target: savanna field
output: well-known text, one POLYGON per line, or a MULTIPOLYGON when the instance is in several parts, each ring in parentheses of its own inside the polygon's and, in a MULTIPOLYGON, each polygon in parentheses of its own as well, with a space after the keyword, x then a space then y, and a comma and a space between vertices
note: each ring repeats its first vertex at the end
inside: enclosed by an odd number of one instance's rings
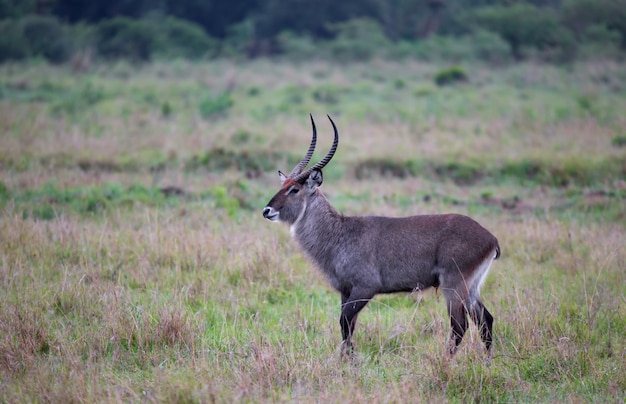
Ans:
POLYGON ((581 62, 565 67, 524 63, 496 68, 475 64, 461 66, 469 80, 438 87, 434 79, 445 64, 378 61, 360 64, 253 62, 163 62, 137 66, 124 63, 95 65, 86 72, 34 63, 0 65, 0 402, 598 402, 626 401, 626 69, 616 61, 581 62), (455 212, 472 216, 498 237, 502 250, 482 289, 483 301, 495 317, 493 357, 487 361, 477 328, 472 324, 455 357, 446 356, 449 322, 441 291, 376 297, 361 313, 354 338, 355 355, 352 361, 340 360, 339 297, 297 249, 286 226, 268 222, 260 212, 280 185, 277 170, 289 171, 305 152, 310 140, 309 112, 318 124, 317 162, 331 146, 332 132, 326 113, 337 123, 340 135, 339 151, 324 171, 323 193, 344 214, 404 215, 455 212))

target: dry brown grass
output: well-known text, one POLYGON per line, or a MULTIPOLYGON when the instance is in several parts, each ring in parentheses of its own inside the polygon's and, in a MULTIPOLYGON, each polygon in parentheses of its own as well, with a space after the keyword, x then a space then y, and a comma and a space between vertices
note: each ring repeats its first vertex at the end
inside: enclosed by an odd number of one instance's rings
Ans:
MULTIPOLYGON (((588 185, 525 184, 507 177, 485 178, 469 185, 423 174, 401 178, 376 176, 355 180, 353 166, 370 158, 439 162, 476 160, 494 164, 529 157, 545 163, 574 160, 584 170, 589 161, 624 157, 624 149, 611 146, 612 137, 625 131, 626 123, 617 111, 625 101, 589 77, 617 74, 617 65, 580 66, 570 73, 548 67, 520 66, 496 73, 478 69, 469 87, 439 93, 429 82, 436 67, 421 64, 401 65, 383 62, 347 68, 318 63, 305 67, 266 63, 244 66, 221 62, 208 65, 153 65, 134 73, 124 66, 94 67, 93 85, 102 87, 108 98, 77 116, 49 114, 48 103, 0 100, 0 178, 9 195, 0 212, 0 397, 8 402, 190 402, 285 401, 418 402, 515 401, 574 402, 622 400, 626 397, 626 320, 626 242, 623 179, 613 178, 588 185), (259 211, 278 183, 275 173, 262 171, 252 178, 237 170, 212 171, 184 168, 195 155, 217 147, 260 155, 275 150, 287 156, 272 169, 289 169, 287 160, 307 145, 309 109, 318 117, 321 149, 327 145, 328 126, 321 114, 329 111, 340 125, 342 143, 322 186, 332 203, 346 213, 401 215, 453 211, 472 215, 497 235, 504 250, 483 287, 484 302, 496 318, 494 358, 486 362, 475 327, 471 329, 454 359, 444 356, 448 329, 443 301, 439 293, 377 297, 360 315, 355 340, 357 356, 349 363, 339 360, 339 299, 299 253, 286 228, 266 223, 259 211), (196 111, 194 87, 220 92, 231 81, 235 106, 227 118, 203 120, 196 111), (97 189, 113 182, 124 195, 99 210, 82 210, 80 197, 45 192, 51 182, 59 189, 97 189), (286 102, 284 92, 289 85, 307 91, 320 86, 336 86, 340 97, 336 104, 323 105, 310 100, 286 102), (603 116, 593 116, 568 101, 568 80, 578 79, 597 107, 615 103, 603 116), (141 199, 131 187, 179 186, 186 194, 171 201, 141 199), (167 119, 159 114, 161 99, 152 105, 141 96, 150 93, 171 101, 175 114, 167 119), (32 214, 43 205, 52 205, 52 216, 32 214), (231 200, 237 198, 259 209, 236 207, 231 200), (393 86, 395 79, 408 83, 404 93, 393 86), (546 95, 542 88, 550 83, 553 93, 546 95), (513 200, 516 208, 507 208, 503 200, 513 200), (511 112, 499 117, 500 107, 511 112)), ((71 86, 72 78, 63 68, 28 67, 7 73, 9 82, 23 81, 35 89, 45 69, 49 82, 71 86)))

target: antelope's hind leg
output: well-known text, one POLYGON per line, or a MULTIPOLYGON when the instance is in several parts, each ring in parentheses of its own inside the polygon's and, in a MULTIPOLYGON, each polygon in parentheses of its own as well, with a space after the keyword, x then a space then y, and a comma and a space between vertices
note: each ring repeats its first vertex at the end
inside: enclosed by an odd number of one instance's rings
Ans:
POLYGON ((444 292, 448 309, 448 313, 450 317, 451 329, 449 351, 450 355, 454 355, 463 338, 468 326, 467 312, 464 300, 454 291, 444 292))
POLYGON ((490 312, 486 309, 480 299, 476 299, 471 306, 469 312, 471 318, 478 328, 483 342, 488 353, 490 353, 493 341, 493 323, 494 319, 490 312))

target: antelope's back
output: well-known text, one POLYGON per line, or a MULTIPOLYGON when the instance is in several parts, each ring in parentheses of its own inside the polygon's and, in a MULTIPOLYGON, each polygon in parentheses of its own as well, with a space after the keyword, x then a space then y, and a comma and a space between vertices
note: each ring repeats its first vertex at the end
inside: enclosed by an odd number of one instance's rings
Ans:
POLYGON ((467 216, 456 214, 445 214, 441 215, 422 215, 400 218, 395 218, 372 216, 363 218, 374 240, 370 243, 382 260, 391 260, 402 265, 414 266, 416 262, 426 266, 436 266, 447 265, 453 260, 457 265, 471 266, 483 261, 487 256, 495 251, 499 256, 499 245, 495 236, 476 221, 467 216))

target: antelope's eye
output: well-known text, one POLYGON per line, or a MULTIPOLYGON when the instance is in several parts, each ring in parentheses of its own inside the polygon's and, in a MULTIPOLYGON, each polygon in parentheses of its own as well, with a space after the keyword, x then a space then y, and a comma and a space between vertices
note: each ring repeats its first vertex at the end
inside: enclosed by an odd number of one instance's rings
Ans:
POLYGON ((298 188, 294 186, 290 187, 290 188, 287 193, 289 195, 297 194, 299 192, 299 188, 298 188))

